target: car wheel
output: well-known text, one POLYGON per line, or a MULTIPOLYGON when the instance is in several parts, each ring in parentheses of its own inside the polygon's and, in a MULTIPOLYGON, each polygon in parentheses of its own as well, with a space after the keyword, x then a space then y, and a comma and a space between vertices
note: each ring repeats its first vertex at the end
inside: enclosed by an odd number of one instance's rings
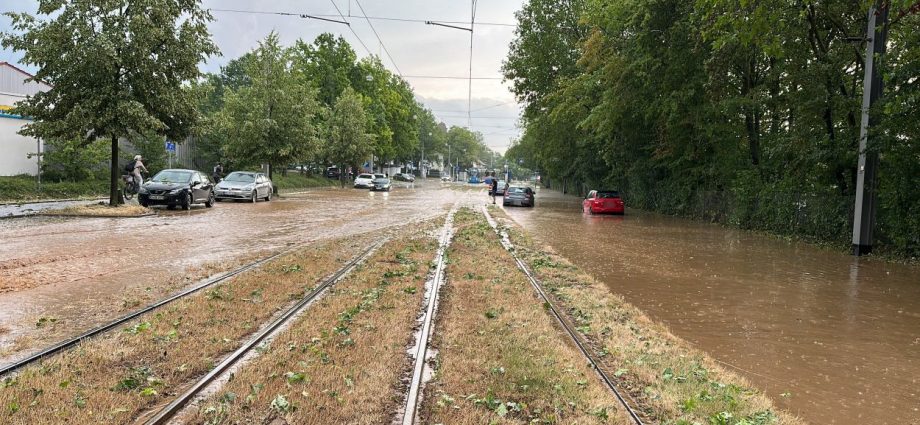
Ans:
POLYGON ((266 202, 270 202, 273 195, 273 190, 271 189, 270 188, 265 199, 266 202))
POLYGON ((214 207, 213 206, 216 200, 213 191, 209 193, 209 195, 207 200, 204 205, 208 208, 214 207))
POLYGON ((183 210, 190 210, 192 203, 192 196, 190 192, 186 192, 185 196, 182 202, 181 206, 183 210))
POLYGON ((250 201, 255 204, 258 200, 257 195, 257 190, 254 189, 252 192, 250 201))
POLYGON ((146 202, 139 202, 140 205, 145 208, 149 207, 149 204, 146 202))

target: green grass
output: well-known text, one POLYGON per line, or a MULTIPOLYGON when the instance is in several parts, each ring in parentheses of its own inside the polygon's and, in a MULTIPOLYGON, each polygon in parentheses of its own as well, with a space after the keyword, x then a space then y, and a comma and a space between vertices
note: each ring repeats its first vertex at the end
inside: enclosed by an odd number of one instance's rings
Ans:
POLYGON ((287 177, 280 174, 274 174, 273 182, 281 194, 299 189, 321 187, 330 187, 338 185, 338 180, 330 179, 320 176, 307 176, 294 172, 288 172, 287 177))
POLYGON ((38 190, 35 176, 19 175, 17 176, 0 176, 0 202, 12 202, 57 199, 90 198, 103 196, 107 195, 108 181, 92 180, 77 182, 42 182, 42 191, 38 190))

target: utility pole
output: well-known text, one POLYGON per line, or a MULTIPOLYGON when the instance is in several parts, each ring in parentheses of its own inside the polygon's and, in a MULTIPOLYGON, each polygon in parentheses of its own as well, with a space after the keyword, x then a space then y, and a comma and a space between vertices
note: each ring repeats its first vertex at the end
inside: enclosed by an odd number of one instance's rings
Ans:
POLYGON ((868 150, 869 131, 876 123, 876 119, 870 118, 870 110, 881 97, 883 89, 883 80, 875 59, 881 60, 886 52, 888 15, 889 7, 884 1, 879 0, 869 10, 868 19, 863 98, 859 146, 856 196, 854 212, 852 251, 853 255, 858 256, 871 254, 877 206, 877 186, 878 152, 868 150))
POLYGON ((452 145, 448 144, 448 158, 449 176, 448 176, 450 181, 453 181, 453 167, 450 160, 451 156, 451 146, 452 145))
POLYGON ((37 159, 37 188, 40 193, 42 189, 42 182, 41 178, 42 170, 42 158, 44 154, 42 150, 42 143, 41 139, 36 139, 37 148, 35 153, 27 153, 27 159, 31 159, 34 155, 37 159))

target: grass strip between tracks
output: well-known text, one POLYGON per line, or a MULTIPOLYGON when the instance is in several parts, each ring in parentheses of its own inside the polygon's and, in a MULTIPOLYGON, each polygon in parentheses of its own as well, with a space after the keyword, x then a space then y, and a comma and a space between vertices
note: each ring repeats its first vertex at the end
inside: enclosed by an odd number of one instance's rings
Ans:
POLYGON ((564 335, 508 252, 503 249, 497 237, 481 213, 462 208, 455 216, 455 236, 448 254, 447 283, 442 292, 433 344, 437 352, 433 380, 427 384, 421 410, 422 423, 479 424, 492 423, 630 423, 614 397, 589 367, 584 357, 564 335))
POLYGON ((290 304, 347 262, 370 241, 368 236, 334 240, 299 250, 230 280, 144 315, 126 327, 86 342, 62 354, 51 357, 0 382, 0 405, 5 423, 38 424, 67 422, 72 424, 129 423, 141 411, 165 400, 168 394, 179 391, 186 383, 207 372, 222 356, 236 348, 241 340, 254 332, 275 313, 290 304))
POLYGON ((538 244, 499 209, 492 208, 489 212, 499 220, 500 226, 509 236, 517 252, 535 274, 545 290, 589 344, 609 376, 616 377, 619 386, 627 390, 636 399, 647 416, 652 419, 647 422, 674 425, 706 424, 731 425, 803 424, 802 420, 775 408, 772 401, 739 375, 720 366, 709 356, 674 335, 664 326, 650 319, 640 310, 624 301, 622 297, 614 294, 605 286, 547 247, 538 244))
POLYGON ((260 350, 260 354, 235 372, 230 380, 217 392, 201 403, 192 423, 285 423, 308 424, 358 423, 388 423, 402 401, 403 378, 409 367, 406 352, 425 290, 426 277, 437 247, 435 232, 440 223, 429 222, 383 245, 370 259, 335 286, 286 329, 260 350))

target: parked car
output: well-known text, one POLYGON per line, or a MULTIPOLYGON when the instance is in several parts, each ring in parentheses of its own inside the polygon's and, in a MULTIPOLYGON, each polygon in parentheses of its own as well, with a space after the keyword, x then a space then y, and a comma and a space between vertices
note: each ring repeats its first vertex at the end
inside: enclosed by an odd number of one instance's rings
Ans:
POLYGON ((371 188, 373 185, 374 175, 367 173, 362 173, 357 176, 354 181, 354 188, 371 188))
POLYGON ((341 173, 337 166, 332 166, 328 167, 327 167, 324 173, 325 177, 334 179, 338 179, 339 178, 341 173))
POLYGON ((170 209, 180 206, 185 210, 189 210, 192 204, 202 203, 209 208, 213 206, 215 199, 214 186, 206 174, 195 170, 179 169, 167 169, 161 171, 140 187, 138 195, 138 203, 145 207, 153 205, 166 205, 170 209))
POLYGON ((393 179, 398 181, 413 182, 415 181, 415 176, 411 174, 407 173, 398 173, 393 176, 393 179))
POLYGON ((617 191, 607 190, 591 190, 583 202, 583 211, 592 214, 624 214, 624 203, 617 191))
POLYGON ((391 183, 390 179, 386 178, 377 178, 373 180, 373 184, 371 188, 372 191, 384 191, 389 192, 391 188, 391 183))
POLYGON ((504 180, 498 180, 496 192, 496 196, 503 196, 505 195, 508 188, 508 183, 504 180))
POLYGON ((468 183, 473 184, 477 184, 482 183, 477 175, 473 175, 469 177, 468 182, 468 183))
POLYGON ((515 205, 519 206, 534 207, 535 203, 535 194, 532 188, 519 186, 509 186, 507 189, 503 199, 503 205, 506 206, 515 205))
POLYGON ((226 176, 216 187, 216 198, 218 201, 226 199, 242 199, 249 200, 254 203, 261 199, 270 201, 273 194, 273 185, 270 179, 263 173, 253 172, 235 171, 226 176))

